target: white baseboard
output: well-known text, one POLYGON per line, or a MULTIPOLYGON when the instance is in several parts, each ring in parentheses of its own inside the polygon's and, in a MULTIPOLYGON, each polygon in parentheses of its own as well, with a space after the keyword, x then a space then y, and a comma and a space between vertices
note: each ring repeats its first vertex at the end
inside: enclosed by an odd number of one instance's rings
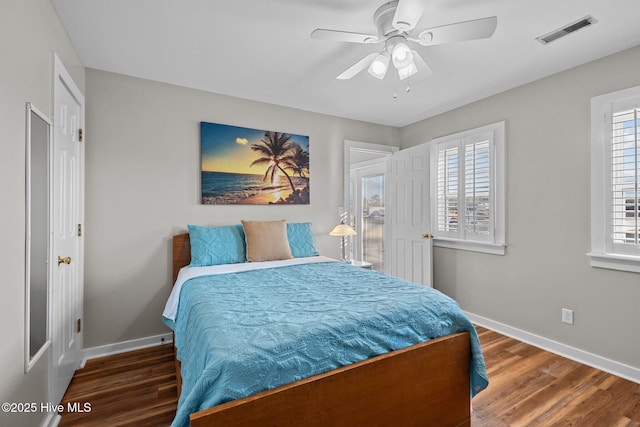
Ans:
POLYGON ((525 331, 472 313, 464 312, 473 323, 534 346, 551 352, 567 358, 640 384, 640 369, 573 347, 525 331))
POLYGON ((173 338, 171 333, 170 333, 137 339, 111 344, 90 348, 84 350, 83 361, 81 367, 84 367, 86 361, 91 359, 125 352, 159 345, 164 344, 171 343, 173 338))
MULTIPOLYGON (((549 339, 469 312, 464 311, 466 315, 473 323, 534 346, 551 352, 567 358, 601 370, 634 382, 640 384, 640 369, 549 339)), ((172 342, 172 334, 168 333, 149 337, 84 349, 83 367, 87 360, 120 353, 154 346, 172 342)), ((51 426, 58 425, 54 420, 50 419, 44 424, 51 426)))

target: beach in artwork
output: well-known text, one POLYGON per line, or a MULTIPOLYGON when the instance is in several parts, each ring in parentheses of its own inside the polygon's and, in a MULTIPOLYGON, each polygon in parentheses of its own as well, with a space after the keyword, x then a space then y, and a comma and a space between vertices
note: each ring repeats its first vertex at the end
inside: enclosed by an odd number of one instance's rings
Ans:
MULTIPOLYGON (((264 182, 263 175, 240 174, 217 172, 210 172, 202 171, 202 198, 203 204, 268 204, 283 203, 293 192, 287 180, 283 177, 279 177, 273 185, 264 182)), ((298 177, 293 178, 295 188, 306 189, 307 183, 298 177)))
POLYGON ((306 136, 201 122, 201 153, 202 157, 201 178, 201 195, 203 204, 252 204, 257 205, 280 204, 309 204, 309 138, 306 136))

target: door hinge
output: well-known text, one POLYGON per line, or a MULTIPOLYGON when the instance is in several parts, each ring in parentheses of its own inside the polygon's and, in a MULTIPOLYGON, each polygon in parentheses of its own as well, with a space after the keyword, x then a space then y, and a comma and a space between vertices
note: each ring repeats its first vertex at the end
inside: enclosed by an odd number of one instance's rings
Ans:
POLYGON ((84 129, 80 128, 78 130, 78 136, 79 142, 82 142, 83 140, 83 130, 84 129))
POLYGON ((77 319, 76 332, 79 333, 81 332, 81 319, 77 319))
POLYGON ((82 236, 82 224, 78 224, 77 227, 77 236, 82 236))

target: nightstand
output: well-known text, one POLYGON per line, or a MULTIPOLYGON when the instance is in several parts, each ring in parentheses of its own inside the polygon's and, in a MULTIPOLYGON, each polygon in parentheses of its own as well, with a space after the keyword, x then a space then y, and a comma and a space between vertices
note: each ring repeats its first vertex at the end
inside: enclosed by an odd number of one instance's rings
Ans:
POLYGON ((367 269, 372 270, 372 263, 366 261, 352 260, 351 260, 350 264, 354 266, 367 269))

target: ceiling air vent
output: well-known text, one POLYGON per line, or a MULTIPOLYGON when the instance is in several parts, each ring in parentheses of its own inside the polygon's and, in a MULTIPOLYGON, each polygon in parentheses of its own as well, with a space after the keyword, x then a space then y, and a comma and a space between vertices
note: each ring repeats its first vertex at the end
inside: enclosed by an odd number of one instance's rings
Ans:
POLYGON ((589 15, 577 21, 571 23, 561 28, 555 30, 542 36, 537 37, 536 40, 545 45, 549 43, 567 35, 576 31, 589 26, 597 22, 593 17, 589 15))

